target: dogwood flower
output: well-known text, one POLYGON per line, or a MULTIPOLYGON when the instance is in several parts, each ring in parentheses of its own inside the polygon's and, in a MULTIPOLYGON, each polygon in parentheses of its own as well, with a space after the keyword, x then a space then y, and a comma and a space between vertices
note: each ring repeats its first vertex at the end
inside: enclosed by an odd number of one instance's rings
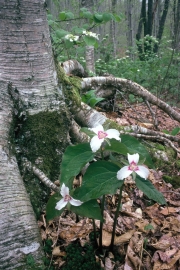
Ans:
POLYGON ((92 33, 94 32, 84 30, 82 33, 87 36, 89 36, 93 37, 98 40, 99 39, 98 35, 100 34, 92 33))
POLYGON ((99 125, 94 128, 89 128, 89 130, 93 131, 96 135, 91 139, 90 144, 92 151, 95 152, 100 148, 102 143, 107 139, 111 139, 113 138, 117 140, 121 141, 120 136, 119 138, 120 134, 119 131, 115 129, 109 129, 105 131, 102 125, 99 125))
POLYGON ((75 36, 71 34, 67 34, 64 38, 69 40, 70 42, 77 41, 79 38, 79 36, 75 36))
POLYGON ((147 178, 149 174, 149 170, 145 167, 140 165, 138 165, 139 159, 139 154, 137 153, 132 155, 128 154, 128 157, 129 165, 122 168, 117 172, 117 176, 118 180, 122 180, 127 177, 132 173, 134 172, 138 174, 141 177, 146 179, 147 178))
POLYGON ((65 185, 63 182, 60 193, 61 194, 63 198, 58 202, 57 203, 55 207, 55 209, 60 210, 68 204, 68 202, 72 205, 76 206, 80 206, 83 202, 82 202, 79 200, 73 199, 69 194, 69 188, 65 186, 65 185))

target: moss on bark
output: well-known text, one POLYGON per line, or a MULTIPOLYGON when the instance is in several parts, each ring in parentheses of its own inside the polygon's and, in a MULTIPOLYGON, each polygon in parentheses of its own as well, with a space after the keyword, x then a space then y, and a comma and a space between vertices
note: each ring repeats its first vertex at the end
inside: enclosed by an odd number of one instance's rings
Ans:
POLYGON ((16 137, 16 141, 18 144, 18 160, 20 169, 23 176, 27 191, 29 193, 32 205, 38 219, 41 210, 44 207, 49 195, 49 188, 45 187, 33 174, 26 170, 23 164, 25 158, 29 161, 34 165, 34 164, 41 170, 42 170, 51 181, 54 181, 58 179, 60 172, 60 166, 62 158, 63 153, 67 145, 67 140, 69 128, 69 118, 65 109, 62 108, 58 111, 51 111, 39 112, 38 114, 32 115, 27 116, 27 118, 23 123, 21 128, 18 133, 16 137))

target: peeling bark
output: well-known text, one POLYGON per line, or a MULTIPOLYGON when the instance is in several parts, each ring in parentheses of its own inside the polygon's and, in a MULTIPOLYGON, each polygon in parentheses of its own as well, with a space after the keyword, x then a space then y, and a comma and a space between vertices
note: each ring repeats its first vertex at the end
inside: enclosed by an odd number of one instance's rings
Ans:
MULTIPOLYGON (((16 154, 18 153, 19 165, 22 158, 31 156, 30 161, 37 164, 38 168, 42 167, 51 175, 53 175, 54 164, 58 159, 60 163, 62 154, 67 144, 67 138, 69 122, 61 90, 57 83, 57 74, 55 70, 48 26, 44 1, 38 0, 27 1, 21 0, 16 0, 8 1, 0 0, 0 108, 0 218, 0 248, 1 252, 0 259, 1 269, 26 269, 26 255, 31 254, 35 261, 34 269, 39 269, 39 265, 43 267, 42 259, 43 255, 42 248, 37 224, 31 204, 28 196, 18 167, 16 154), (53 141, 49 139, 47 132, 51 132, 47 119, 51 119, 50 124, 56 125, 59 133, 55 135, 55 128, 53 131, 54 136, 53 141), (8 93, 8 85, 11 81, 12 89, 13 104, 8 93), (16 120, 12 117, 14 112, 18 126, 14 126, 16 120), (16 128, 16 144, 15 146, 14 133, 16 128), (22 106, 22 111, 18 111, 20 103, 22 106), (17 145, 17 141, 22 142, 21 146, 17 145), (50 159, 45 161, 46 157, 50 159)), ((30 180, 25 182, 33 187, 35 177, 30 180)), ((29 175, 22 171, 21 165, 21 172, 25 178, 29 180, 29 175)), ((40 200, 38 194, 36 199, 40 200)))

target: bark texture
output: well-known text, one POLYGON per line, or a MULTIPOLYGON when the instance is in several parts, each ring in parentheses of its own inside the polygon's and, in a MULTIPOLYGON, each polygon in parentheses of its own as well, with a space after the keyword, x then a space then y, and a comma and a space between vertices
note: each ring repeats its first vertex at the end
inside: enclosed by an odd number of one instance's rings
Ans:
POLYGON ((41 265, 42 255, 43 255, 41 251, 39 234, 37 225, 30 201, 21 178, 16 158, 13 153, 13 149, 11 146, 10 136, 11 136, 10 132, 12 123, 12 119, 13 105, 7 92, 7 84, 3 82, 0 82, 0 91, 1 95, 0 102, 0 175, 0 248, 1 252, 0 257, 0 269, 16 269, 25 264, 25 256, 31 253, 36 261, 38 261, 41 265))
MULTIPOLYGON (((25 256, 32 255, 35 260, 35 264, 32 269, 43 269, 38 267, 42 264, 42 250, 40 246, 40 240, 36 221, 31 204, 22 180, 21 173, 32 194, 35 190, 36 208, 41 200, 40 192, 47 195, 47 191, 42 191, 43 185, 39 185, 36 178, 26 172, 23 168, 23 159, 27 158, 40 169, 49 177, 54 179, 58 177, 60 163, 62 154, 67 144, 67 136, 69 123, 61 90, 58 86, 52 52, 44 2, 40 0, 16 0, 8 1, 0 0, 0 114, 0 226, 0 269, 28 269, 26 265, 27 257, 25 256), (8 92, 8 85, 11 81, 11 90, 12 100, 8 92), (19 169, 18 167, 15 152, 18 157, 19 169), (14 113, 15 118, 11 117, 14 113)), ((40 209, 37 210, 39 215, 40 209)))

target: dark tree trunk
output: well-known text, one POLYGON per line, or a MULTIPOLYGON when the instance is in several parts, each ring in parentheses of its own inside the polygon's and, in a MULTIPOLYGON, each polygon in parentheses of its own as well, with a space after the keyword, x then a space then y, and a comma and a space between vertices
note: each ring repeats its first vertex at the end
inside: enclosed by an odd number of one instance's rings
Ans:
POLYGON ((156 53, 158 52, 159 44, 161 40, 163 32, 166 19, 168 11, 170 0, 165 0, 164 5, 164 7, 160 22, 159 26, 158 35, 157 33, 157 38, 159 42, 159 43, 154 46, 154 52, 156 53))

